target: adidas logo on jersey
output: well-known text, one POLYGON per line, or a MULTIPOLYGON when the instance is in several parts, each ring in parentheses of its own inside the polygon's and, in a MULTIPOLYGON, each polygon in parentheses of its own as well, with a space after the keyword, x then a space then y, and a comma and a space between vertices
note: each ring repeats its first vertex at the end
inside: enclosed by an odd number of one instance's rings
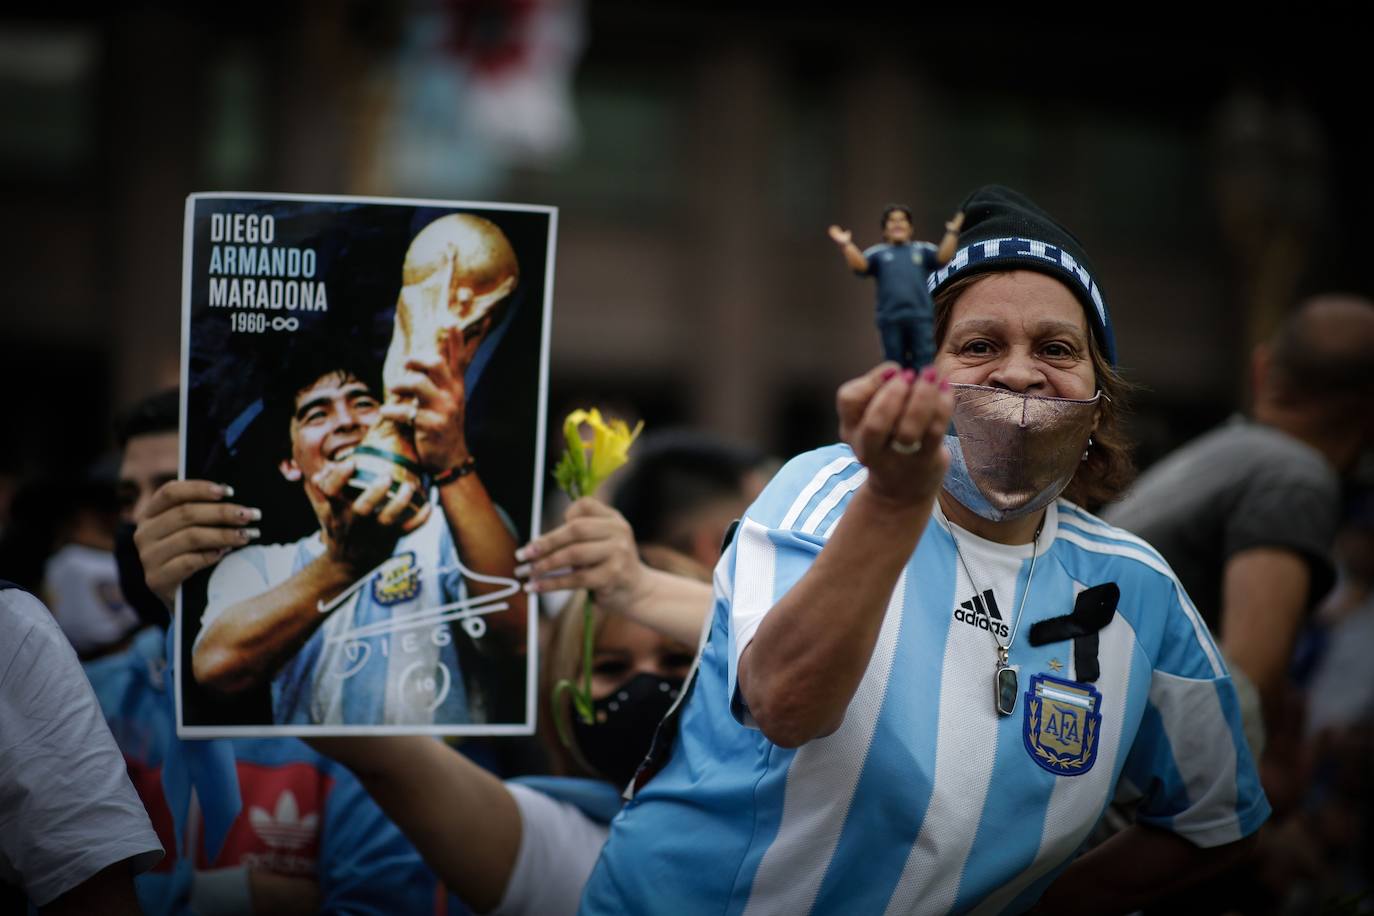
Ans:
POLYGON ((301 816, 295 795, 289 790, 284 790, 278 799, 275 812, 270 813, 257 806, 250 807, 249 818, 254 831, 273 849, 295 849, 306 845, 317 834, 319 817, 315 812, 301 816))
POLYGON ((1000 613, 993 591, 988 589, 960 603, 954 610, 954 620, 989 631, 998 637, 1005 638, 1009 636, 1009 630, 1000 613))

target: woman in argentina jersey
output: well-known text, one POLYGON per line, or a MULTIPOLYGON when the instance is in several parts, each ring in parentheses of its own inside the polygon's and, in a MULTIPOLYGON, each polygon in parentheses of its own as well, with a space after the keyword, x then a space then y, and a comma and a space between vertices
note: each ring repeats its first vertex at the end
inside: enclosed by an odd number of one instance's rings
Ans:
POLYGON ((1235 694, 1224 664, 1178 580, 1153 548, 1078 507, 1102 502, 1124 486, 1130 466, 1119 428, 1120 382, 1106 305, 1077 239, 1016 192, 990 186, 969 196, 957 256, 930 280, 936 303, 937 360, 920 377, 886 363, 839 389, 841 443, 789 461, 747 513, 716 570, 714 613, 670 758, 619 814, 582 900, 585 913, 761 913, 1128 912, 1234 862, 1269 812, 1240 729, 1235 694), (1108 803, 1118 792, 1136 802, 1136 824, 1086 854, 1077 855, 1108 803))

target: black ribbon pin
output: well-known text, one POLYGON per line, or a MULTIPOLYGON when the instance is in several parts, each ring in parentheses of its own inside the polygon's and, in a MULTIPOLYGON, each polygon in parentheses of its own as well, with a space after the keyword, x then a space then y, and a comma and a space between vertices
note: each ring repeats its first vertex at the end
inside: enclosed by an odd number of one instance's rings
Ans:
POLYGON ((1031 626, 1028 640, 1033 647, 1072 639, 1074 643, 1074 670, 1078 681, 1085 683, 1096 681, 1100 675, 1098 654, 1100 630, 1109 624, 1115 615, 1120 597, 1120 590, 1116 583, 1110 582, 1088 588, 1078 594, 1072 614, 1039 621, 1031 626))

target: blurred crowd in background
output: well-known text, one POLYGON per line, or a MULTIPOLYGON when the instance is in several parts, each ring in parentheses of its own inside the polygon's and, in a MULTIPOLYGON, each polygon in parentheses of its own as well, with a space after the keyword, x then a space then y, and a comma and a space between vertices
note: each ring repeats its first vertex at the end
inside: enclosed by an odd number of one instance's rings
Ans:
MULTIPOLYGON (((936 240, 966 189, 990 180, 1021 188, 1089 240, 1111 300, 1124 376, 1137 385, 1130 424, 1141 469, 1251 405, 1253 346, 1268 340, 1297 305, 1318 292, 1374 293, 1366 258, 1374 239, 1371 132, 1355 112, 1356 35, 1324 34, 1321 53, 1293 53, 1306 37, 1275 29, 1225 46, 1204 35, 1066 29, 1058 22, 940 20, 893 3, 850 10, 808 5, 463 0, 374 3, 302 1, 194 8, 150 3, 83 14, 0 16, 0 162, 4 173, 0 384, 8 393, 7 433, 0 448, 0 575, 44 596, 82 657, 95 653, 137 621, 108 576, 94 595, 69 588, 110 569, 121 502, 115 415, 180 378, 183 200, 190 191, 268 191, 556 204, 560 209, 549 370, 551 431, 570 407, 593 403, 657 429, 691 427, 778 457, 835 440, 835 386, 879 361, 869 285, 853 281, 824 234, 831 222, 853 227, 861 246, 876 242, 884 204, 909 204, 918 237, 936 240)), ((1265 886, 1232 903, 1249 912, 1365 912, 1374 906, 1374 673, 1374 452, 1367 442, 1340 472, 1339 535, 1323 559, 1335 576, 1310 598, 1268 727, 1265 778, 1275 809, 1265 886)), ((1370 423, 1357 403, 1343 408, 1351 425, 1370 423)))

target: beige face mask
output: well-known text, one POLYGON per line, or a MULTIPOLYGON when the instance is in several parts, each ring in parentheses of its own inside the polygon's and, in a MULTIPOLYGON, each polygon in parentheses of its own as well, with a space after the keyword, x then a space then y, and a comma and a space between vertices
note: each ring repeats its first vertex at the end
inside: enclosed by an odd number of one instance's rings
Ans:
POLYGON ((955 404, 950 433, 945 436, 952 461, 942 486, 951 496, 975 514, 994 522, 1022 517, 1046 506, 1062 493, 1078 469, 1095 423, 1100 392, 1085 400, 1035 396, 992 387, 953 384, 955 404))

